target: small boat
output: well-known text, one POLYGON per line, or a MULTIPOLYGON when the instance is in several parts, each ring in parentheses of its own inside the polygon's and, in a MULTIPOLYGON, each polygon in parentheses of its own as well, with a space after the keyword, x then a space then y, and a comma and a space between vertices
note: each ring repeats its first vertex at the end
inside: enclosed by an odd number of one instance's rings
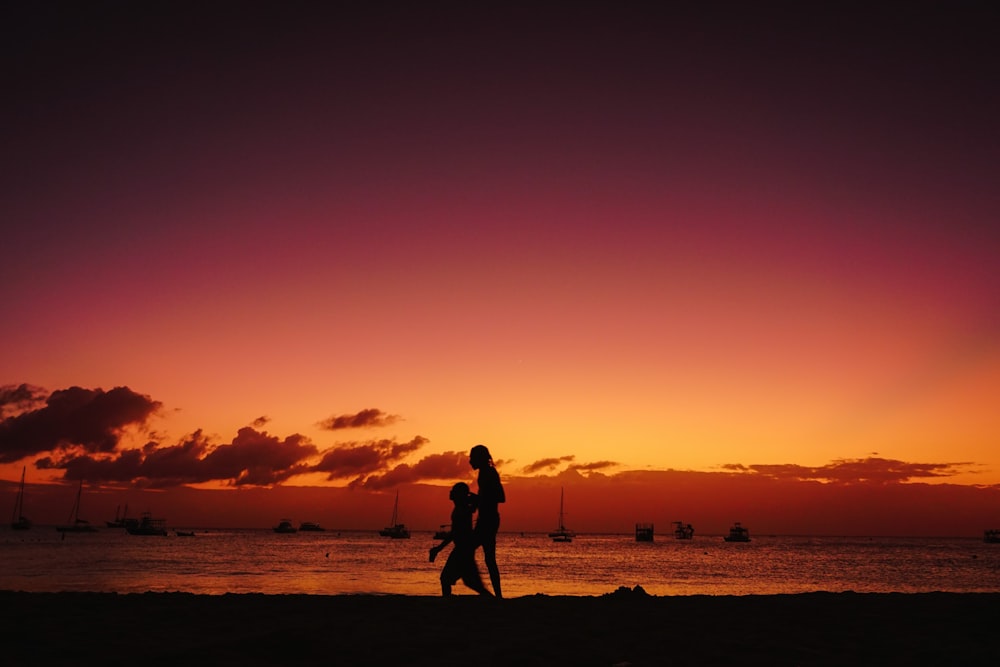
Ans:
POLYGON ((12 516, 11 524, 11 528, 15 530, 26 530, 32 528, 32 522, 27 518, 23 516, 23 510, 24 488, 26 466, 22 468, 22 475, 18 492, 12 516))
POLYGON ((321 532, 326 530, 317 522, 305 521, 300 524, 298 531, 309 532, 321 532))
POLYGON ((751 542, 748 529, 741 526, 740 522, 735 522, 733 526, 730 529, 729 535, 725 536, 724 539, 727 542, 751 542))
POLYGON ((106 520, 106 524, 108 528, 120 528, 127 529, 138 525, 139 520, 135 518, 128 518, 127 515, 128 506, 126 503, 124 511, 119 517, 120 506, 116 507, 116 514, 114 520, 106 520))
POLYGON ((635 540, 638 542, 654 542, 654 523, 635 523, 635 540))
POLYGON ((75 502, 67 524, 56 527, 56 530, 63 533, 71 532, 76 533, 84 533, 97 532, 97 528, 91 525, 87 520, 79 518, 79 513, 82 491, 82 480, 81 480, 75 502))
POLYGON ((443 540, 449 538, 451 535, 451 528, 450 524, 440 524, 439 529, 434 532, 433 537, 434 540, 443 540))
POLYGON ((1000 543, 1000 529, 988 529, 984 531, 984 542, 989 543, 1000 543))
POLYGON ((398 522, 398 505, 399 495, 397 490, 391 521, 389 525, 378 532, 382 537, 389 537, 393 539, 410 539, 410 532, 403 523, 398 522))
POLYGON ((273 529, 275 533, 296 533, 297 530, 290 519, 281 519, 277 525, 273 529))
POLYGON ((548 536, 553 539, 554 542, 571 542, 575 536, 575 532, 565 527, 564 522, 564 513, 563 509, 564 491, 561 487, 560 501, 559 524, 557 529, 548 533, 548 536))
POLYGON ((188 531, 176 530, 175 532, 176 536, 181 537, 192 537, 196 534, 195 533, 194 531, 188 531))
POLYGON ((126 525, 126 531, 131 535, 156 536, 165 536, 169 533, 166 528, 166 520, 153 518, 149 512, 145 512, 141 516, 133 525, 126 525))
POLYGON ((690 523, 686 524, 680 521, 674 521, 674 535, 675 539, 685 539, 689 540, 693 538, 694 530, 690 523))

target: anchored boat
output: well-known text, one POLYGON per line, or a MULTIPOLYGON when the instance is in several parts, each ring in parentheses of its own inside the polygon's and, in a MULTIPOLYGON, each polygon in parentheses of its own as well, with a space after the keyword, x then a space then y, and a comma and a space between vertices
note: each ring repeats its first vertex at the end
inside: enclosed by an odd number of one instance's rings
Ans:
POLYGON ((751 542, 748 529, 741 526, 740 522, 735 522, 733 526, 730 529, 729 535, 725 536, 724 539, 727 542, 751 542))
POLYGON ((24 494, 25 472, 26 466, 22 468, 22 475, 18 492, 12 516, 11 524, 11 528, 15 530, 26 530, 32 528, 32 522, 27 518, 23 516, 23 502, 24 494))
POLYGON ((571 542, 575 536, 575 532, 565 527, 564 522, 564 491, 561 487, 560 501, 559 520, 558 528, 547 535, 555 542, 571 542))
POLYGON ((389 525, 378 532, 382 537, 389 537, 395 539, 410 539, 410 531, 404 524, 398 521, 398 508, 399 494, 397 490, 391 521, 389 525))

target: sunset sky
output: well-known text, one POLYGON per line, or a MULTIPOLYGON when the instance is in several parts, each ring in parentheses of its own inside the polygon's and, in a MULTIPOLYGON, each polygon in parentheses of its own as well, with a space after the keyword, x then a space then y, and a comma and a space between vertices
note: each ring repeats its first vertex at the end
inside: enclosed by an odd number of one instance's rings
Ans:
MULTIPOLYGON (((803 507, 842 507, 851 520, 886 510, 865 532, 942 532, 932 521, 958 521, 971 534, 1000 522, 1000 103, 997 11, 981 3, 902 3, 875 8, 799 3, 583 3, 579 6, 496 3, 89 3, 9 3, 1 10, 4 100, 0 105, 0 277, 5 285, 0 333, 0 476, 11 502, 23 465, 30 484, 84 483, 108 494, 91 517, 100 520, 139 488, 160 490, 159 514, 212 526, 181 503, 182 493, 245 494, 335 493, 340 510, 317 513, 327 523, 355 528, 387 519, 395 490, 422 497, 409 522, 431 528, 448 516, 446 485, 473 477, 466 456, 476 442, 488 445, 514 494, 504 516, 510 530, 552 528, 562 485, 578 528, 604 530, 640 520, 695 520, 721 531, 734 519, 775 532, 804 530, 817 516, 792 516, 803 507)), ((73 493, 52 485, 52 509, 37 508, 35 521, 62 522, 73 493)), ((218 508, 218 521, 267 526, 290 501, 256 517, 218 508)))

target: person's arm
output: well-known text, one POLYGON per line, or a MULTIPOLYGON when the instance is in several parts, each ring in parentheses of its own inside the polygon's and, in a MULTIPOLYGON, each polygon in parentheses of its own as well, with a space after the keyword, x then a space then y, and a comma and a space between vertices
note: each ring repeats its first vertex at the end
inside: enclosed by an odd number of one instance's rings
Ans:
POLYGON ((429 553, 429 561, 434 562, 437 556, 443 548, 453 541, 452 534, 450 531, 442 540, 439 544, 430 548, 429 553))

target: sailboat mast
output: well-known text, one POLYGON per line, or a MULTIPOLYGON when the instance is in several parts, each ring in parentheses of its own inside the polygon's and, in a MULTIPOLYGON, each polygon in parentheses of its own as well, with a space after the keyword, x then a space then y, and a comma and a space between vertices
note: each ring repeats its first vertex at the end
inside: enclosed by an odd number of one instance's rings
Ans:
POLYGON ((25 476, 25 471, 26 467, 23 467, 21 480, 12 518, 12 522, 18 521, 20 519, 23 512, 23 500, 25 476))
POLYGON ((82 491, 82 479, 78 488, 77 497, 69 518, 69 523, 75 526, 78 521, 78 516, 79 512, 80 502, 82 491))

